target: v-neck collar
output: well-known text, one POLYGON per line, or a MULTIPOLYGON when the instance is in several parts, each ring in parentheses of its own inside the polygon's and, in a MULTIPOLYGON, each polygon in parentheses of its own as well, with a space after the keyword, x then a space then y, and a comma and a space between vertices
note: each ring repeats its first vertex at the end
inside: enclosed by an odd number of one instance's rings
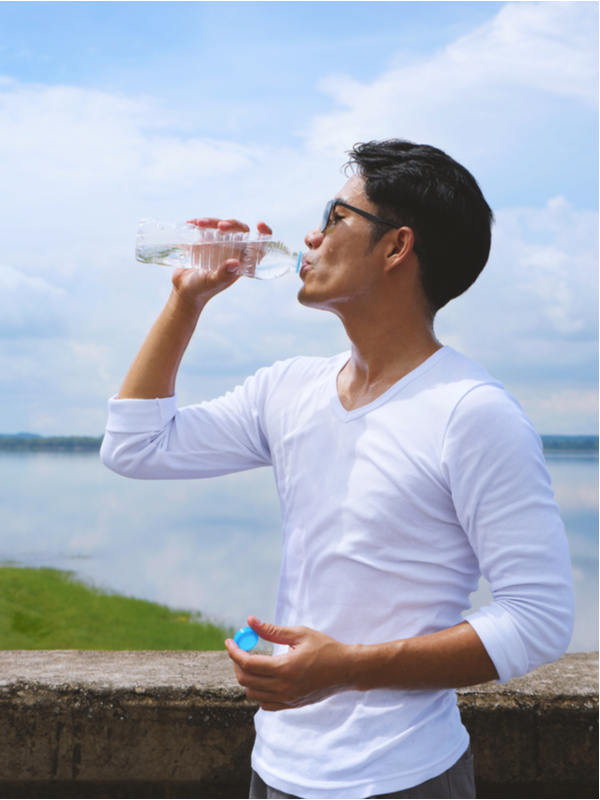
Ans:
POLYGON ((452 352, 452 348, 443 346, 416 368, 403 377, 377 398, 364 406, 349 411, 344 408, 340 400, 337 388, 337 379, 344 366, 348 363, 350 356, 349 352, 341 354, 335 365, 332 379, 331 406, 337 418, 344 422, 349 422, 355 419, 363 417, 386 403, 413 381, 435 366, 440 360, 452 352))

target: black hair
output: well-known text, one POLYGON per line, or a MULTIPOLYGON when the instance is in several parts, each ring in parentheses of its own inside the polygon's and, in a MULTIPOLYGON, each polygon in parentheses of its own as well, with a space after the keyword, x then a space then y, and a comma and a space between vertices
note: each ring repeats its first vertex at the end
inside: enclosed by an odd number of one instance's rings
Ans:
MULTIPOLYGON (((468 289, 474 282, 486 264, 490 252, 493 214, 485 199, 477 182, 468 170, 438 148, 397 139, 356 144, 350 152, 347 167, 355 167, 358 174, 364 178, 366 195, 378 208, 377 214, 412 229, 416 240, 415 252, 419 260, 422 287, 433 313, 468 289)), ((371 223, 373 245, 390 229, 382 223, 371 223)))

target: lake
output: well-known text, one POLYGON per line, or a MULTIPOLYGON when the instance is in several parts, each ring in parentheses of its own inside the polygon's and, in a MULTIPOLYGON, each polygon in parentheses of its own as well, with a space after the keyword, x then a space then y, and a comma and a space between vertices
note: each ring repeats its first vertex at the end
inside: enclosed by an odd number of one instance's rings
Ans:
MULTIPOLYGON (((281 551, 279 504, 271 471, 263 469, 205 481, 132 481, 116 475, 102 466, 97 454, 39 453, 0 453, 0 506, 2 517, 0 560, 25 566, 44 566, 73 571, 82 578, 104 588, 178 608, 198 610, 214 621, 241 626, 250 612, 267 622, 273 618, 281 551)), ((547 462, 569 540, 576 593, 576 626, 569 652, 598 650, 598 456, 548 455, 547 462)), ((491 597, 484 581, 472 598, 474 609, 491 597)))

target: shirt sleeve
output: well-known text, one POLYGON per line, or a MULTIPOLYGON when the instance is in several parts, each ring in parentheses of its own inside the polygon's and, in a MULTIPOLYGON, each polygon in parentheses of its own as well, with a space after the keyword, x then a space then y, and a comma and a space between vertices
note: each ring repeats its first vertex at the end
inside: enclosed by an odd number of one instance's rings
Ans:
POLYGON ((182 479, 213 477, 272 464, 270 450, 261 419, 261 415, 268 392, 267 370, 262 370, 232 392, 216 400, 178 409, 176 396, 146 400, 132 399, 119 400, 114 398, 109 401, 109 417, 101 451, 101 459, 105 466, 124 476, 145 479, 182 479))
POLYGON ((444 442, 442 467, 450 487, 458 518, 478 559, 482 574, 490 583, 493 602, 466 618, 477 633, 496 667, 501 683, 560 657, 568 646, 573 628, 574 600, 568 546, 558 507, 554 501, 549 474, 546 468, 540 439, 515 399, 497 385, 480 385, 466 394, 456 408, 449 422, 444 442))

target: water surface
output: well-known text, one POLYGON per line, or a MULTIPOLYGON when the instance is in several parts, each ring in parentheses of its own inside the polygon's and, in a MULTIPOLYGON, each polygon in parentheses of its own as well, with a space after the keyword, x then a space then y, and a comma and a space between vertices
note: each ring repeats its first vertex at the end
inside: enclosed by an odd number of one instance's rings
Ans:
MULTIPOLYGON (((121 593, 181 608, 199 610, 215 621, 241 626, 250 612, 267 621, 273 618, 281 550, 279 504, 270 468, 203 481, 135 481, 119 477, 102 466, 96 454, 38 453, 0 453, 0 508, 2 516, 0 559, 28 566, 46 566, 75 571, 79 576, 121 593)), ((572 652, 598 649, 598 457, 548 456, 547 461, 569 540, 576 591, 576 628, 570 648, 572 652)), ((472 597, 474 609, 489 599, 489 590, 484 584, 472 597)))

